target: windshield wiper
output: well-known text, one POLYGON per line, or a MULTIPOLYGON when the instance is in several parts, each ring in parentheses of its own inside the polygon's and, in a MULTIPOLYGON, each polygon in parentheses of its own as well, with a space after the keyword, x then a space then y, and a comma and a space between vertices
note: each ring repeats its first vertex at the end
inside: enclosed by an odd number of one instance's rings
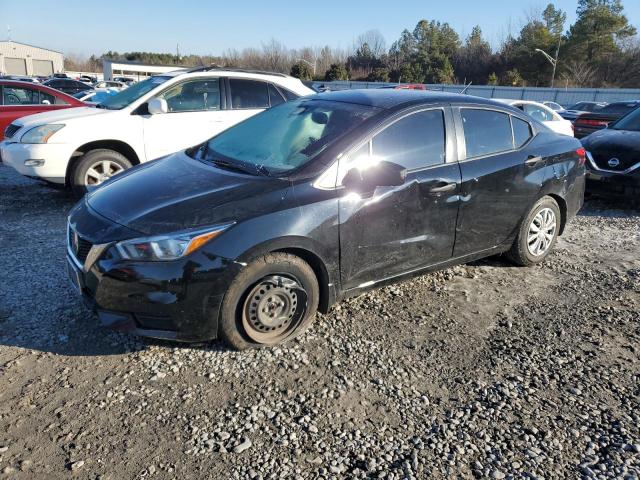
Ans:
POLYGON ((95 108, 106 109, 107 109, 107 107, 99 103, 95 105, 95 108))
POLYGON ((218 159, 212 159, 208 160, 217 167, 223 169, 245 173, 252 174, 252 172, 244 167, 238 164, 224 160, 218 159))

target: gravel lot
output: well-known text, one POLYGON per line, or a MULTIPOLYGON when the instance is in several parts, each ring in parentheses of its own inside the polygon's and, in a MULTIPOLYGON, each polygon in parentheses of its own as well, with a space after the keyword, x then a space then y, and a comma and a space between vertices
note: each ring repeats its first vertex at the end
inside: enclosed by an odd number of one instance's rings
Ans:
POLYGON ((524 270, 494 258, 428 275, 341 303, 325 316, 320 316, 307 334, 282 348, 239 353, 226 350, 220 343, 194 347, 144 340, 103 330, 75 296, 65 277, 65 223, 72 201, 61 192, 19 176, 5 166, 0 170, 0 477, 17 478, 321 478, 618 478, 640 477, 640 213, 615 204, 589 202, 544 265, 524 270))

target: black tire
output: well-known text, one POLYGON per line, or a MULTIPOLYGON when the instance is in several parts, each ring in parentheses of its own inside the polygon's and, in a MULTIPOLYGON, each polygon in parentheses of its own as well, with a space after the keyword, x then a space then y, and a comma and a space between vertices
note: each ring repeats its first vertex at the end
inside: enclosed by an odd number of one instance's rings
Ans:
MULTIPOLYGON (((291 340, 305 331, 313 321, 317 310, 319 299, 319 288, 317 279, 313 270, 305 261, 295 255, 284 253, 271 253, 257 259, 244 268, 232 282, 224 297, 219 324, 219 337, 229 346, 238 350, 276 345, 291 340), (257 310, 259 305, 264 305, 268 293, 256 303, 252 303, 256 289, 260 289, 266 282, 269 289, 273 278, 289 280, 302 289, 294 288, 295 293, 294 298, 300 299, 300 303, 293 302, 293 316, 282 326, 272 327, 273 331, 261 332, 258 328, 266 328, 258 319, 253 317, 252 304, 257 310)), ((273 284, 275 289, 282 289, 280 285, 273 284)), ((270 300, 268 306, 272 305, 270 300)))
POLYGON ((536 202, 528 214, 520 224, 517 236, 511 248, 506 255, 514 264, 521 266, 531 266, 543 262, 553 249, 557 240, 561 227, 561 221, 562 221, 560 209, 556 201, 549 196, 545 196, 536 202), (555 216, 555 222, 556 226, 553 234, 553 238, 545 249, 541 254, 535 255, 531 252, 528 243, 530 228, 534 219, 541 212, 547 209, 551 210, 555 216))
MULTIPOLYGON (((70 175, 69 182, 73 194, 80 197, 86 193, 87 189, 87 183, 85 180, 88 171, 94 166, 106 161, 110 162, 115 165, 119 165, 122 171, 132 167, 130 161, 123 155, 113 150, 107 149, 96 149, 85 153, 76 163, 70 175)), ((95 185, 100 184, 95 182, 95 185)))

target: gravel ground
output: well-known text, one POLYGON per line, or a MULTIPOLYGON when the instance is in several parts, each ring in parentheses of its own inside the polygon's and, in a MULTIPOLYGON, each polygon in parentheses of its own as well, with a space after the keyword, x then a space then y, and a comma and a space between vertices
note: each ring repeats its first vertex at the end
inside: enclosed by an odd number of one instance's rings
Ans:
POLYGON ((62 193, 0 168, 0 478, 249 478, 253 479, 308 478, 639 478, 640 467, 640 214, 621 205, 589 202, 544 265, 523 270, 495 258, 431 274, 346 301, 320 317, 305 336, 284 347, 239 353, 226 350, 219 342, 195 347, 139 339, 103 330, 70 289, 65 276, 64 244, 66 213, 73 203, 62 193))

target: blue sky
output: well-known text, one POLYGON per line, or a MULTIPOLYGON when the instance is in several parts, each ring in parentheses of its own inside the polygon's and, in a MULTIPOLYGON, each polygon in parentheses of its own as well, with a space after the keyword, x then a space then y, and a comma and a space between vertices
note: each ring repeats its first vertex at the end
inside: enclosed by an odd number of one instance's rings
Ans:
MULTIPOLYGON (((425 18, 449 22, 464 38, 478 23, 494 47, 510 31, 516 33, 525 21, 528 12, 545 7, 547 1, 509 0, 456 0, 452 1, 404 0, 398 2, 375 0, 364 2, 327 0, 297 1, 273 0, 240 0, 229 2, 185 0, 111 0, 107 2, 67 0, 55 2, 44 0, 0 0, 0 40, 7 36, 7 26, 10 26, 13 40, 80 55, 98 54, 108 51, 139 51, 174 52, 178 43, 181 53, 220 54, 229 48, 257 47, 273 38, 292 48, 310 45, 326 45, 348 48, 359 34, 371 29, 379 29, 390 46, 404 28, 413 29, 418 20, 425 18)), ((622 0, 630 22, 640 29, 640 0, 622 0)), ((574 21, 577 0, 556 0, 555 5, 568 12, 569 21, 574 21)))

